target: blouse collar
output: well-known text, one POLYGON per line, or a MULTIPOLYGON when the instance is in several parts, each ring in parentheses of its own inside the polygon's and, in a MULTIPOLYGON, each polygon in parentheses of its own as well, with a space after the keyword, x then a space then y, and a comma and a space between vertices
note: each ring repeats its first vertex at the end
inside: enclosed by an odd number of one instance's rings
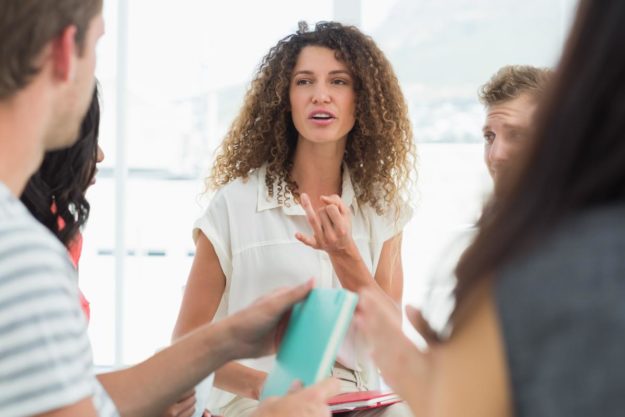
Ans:
MULTIPOLYGON (((292 199, 286 202, 280 203, 277 198, 277 195, 269 196, 268 190, 266 186, 266 163, 258 169, 258 179, 257 210, 259 212, 280 207, 286 215, 306 215, 300 204, 296 204, 292 199)), ((342 193, 341 198, 346 207, 351 207, 355 212, 358 208, 358 205, 350 175, 347 165, 343 162, 342 177, 342 193)), ((274 185, 274 191, 277 187, 277 179, 274 185)))

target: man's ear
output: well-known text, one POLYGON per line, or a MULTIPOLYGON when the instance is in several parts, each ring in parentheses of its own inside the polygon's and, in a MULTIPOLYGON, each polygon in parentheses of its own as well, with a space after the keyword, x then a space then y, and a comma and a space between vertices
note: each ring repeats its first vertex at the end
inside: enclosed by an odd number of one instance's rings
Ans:
POLYGON ((76 35, 77 27, 72 25, 65 28, 57 38, 53 41, 52 48, 52 55, 54 75, 63 81, 68 81, 73 79, 75 75, 76 61, 78 54, 76 39, 76 35))

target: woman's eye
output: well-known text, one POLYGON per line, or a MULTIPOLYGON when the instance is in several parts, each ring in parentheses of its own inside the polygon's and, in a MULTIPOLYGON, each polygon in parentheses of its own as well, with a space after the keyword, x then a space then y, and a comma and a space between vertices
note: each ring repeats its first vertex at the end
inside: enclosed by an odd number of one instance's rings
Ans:
POLYGON ((296 81, 296 85, 307 85, 311 83, 311 81, 307 79, 299 79, 297 80, 296 81))

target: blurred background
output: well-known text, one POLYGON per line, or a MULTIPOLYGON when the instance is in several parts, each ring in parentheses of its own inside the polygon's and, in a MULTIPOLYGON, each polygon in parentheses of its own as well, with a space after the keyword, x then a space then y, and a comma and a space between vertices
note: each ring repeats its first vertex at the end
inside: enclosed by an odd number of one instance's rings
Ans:
POLYGON ((101 144, 107 156, 88 195, 93 211, 84 234, 84 247, 80 270, 80 285, 92 305, 90 329, 96 365, 107 367, 136 363, 168 344, 194 253, 190 228, 207 203, 203 179, 207 175, 215 150, 240 107, 246 90, 261 58, 279 39, 294 32, 300 19, 310 23, 329 19, 354 24, 374 39, 393 64, 408 102, 419 154, 417 189, 414 196, 415 216, 404 232, 403 255, 406 303, 422 304, 431 276, 439 270, 456 235, 474 223, 492 186, 483 162, 481 128, 485 112, 477 99, 477 89, 500 67, 507 64, 556 65, 576 3, 572 0, 324 0, 313 1, 283 0, 210 2, 203 0, 105 0, 106 35, 99 45, 97 74, 101 87, 102 113, 101 144))

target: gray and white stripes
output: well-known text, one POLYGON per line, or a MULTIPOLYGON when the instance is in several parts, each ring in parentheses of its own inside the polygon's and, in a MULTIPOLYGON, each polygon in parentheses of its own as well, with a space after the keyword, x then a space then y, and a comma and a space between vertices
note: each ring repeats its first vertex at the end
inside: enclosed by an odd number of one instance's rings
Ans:
POLYGON ((44 228, 33 219, 17 199, 10 194, 4 185, 0 183, 0 415, 4 417, 33 415, 71 404, 92 395, 100 416, 113 416, 118 415, 111 401, 93 375, 91 348, 86 331, 86 322, 79 304, 75 273, 64 247, 44 228))

